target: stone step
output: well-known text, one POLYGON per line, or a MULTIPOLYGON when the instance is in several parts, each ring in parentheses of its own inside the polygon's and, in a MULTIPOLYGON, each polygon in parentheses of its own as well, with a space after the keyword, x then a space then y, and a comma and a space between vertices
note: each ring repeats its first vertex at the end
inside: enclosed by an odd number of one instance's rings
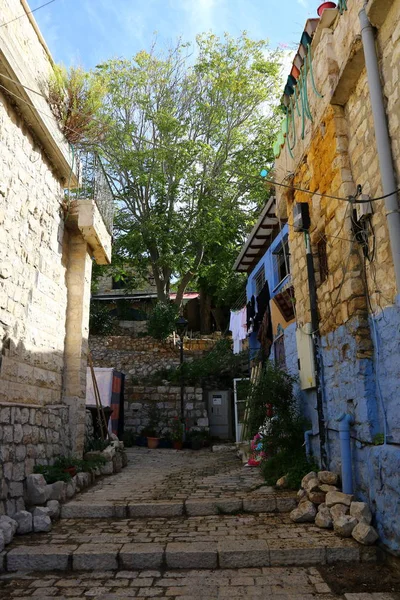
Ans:
POLYGON ((166 544, 150 543, 108 543, 96 544, 92 543, 56 545, 56 544, 19 545, 3 553, 3 569, 8 572, 27 571, 102 571, 154 569, 232 569, 254 567, 274 567, 330 564, 341 561, 356 563, 362 561, 376 561, 379 557, 377 547, 366 548, 348 540, 341 544, 334 539, 328 537, 323 544, 312 546, 302 543, 301 538, 297 543, 284 544, 270 540, 252 539, 228 539, 217 542, 171 542, 166 544))
POLYGON ((122 503, 113 502, 93 503, 77 500, 66 503, 61 509, 61 518, 65 519, 132 518, 169 517, 188 516, 188 517, 246 513, 287 513, 297 506, 295 496, 290 495, 278 496, 272 494, 261 496, 250 496, 242 498, 230 497, 225 497, 209 499, 199 499, 195 498, 178 501, 154 501, 122 503))

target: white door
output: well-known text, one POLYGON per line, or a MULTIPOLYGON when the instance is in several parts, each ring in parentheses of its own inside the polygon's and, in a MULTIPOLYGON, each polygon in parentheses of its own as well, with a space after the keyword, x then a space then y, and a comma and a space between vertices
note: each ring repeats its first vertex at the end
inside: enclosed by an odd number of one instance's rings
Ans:
POLYGON ((248 391, 248 386, 249 378, 238 378, 233 380, 234 384, 234 400, 235 418, 235 422, 236 442, 239 443, 242 439, 242 431, 245 413, 248 391))

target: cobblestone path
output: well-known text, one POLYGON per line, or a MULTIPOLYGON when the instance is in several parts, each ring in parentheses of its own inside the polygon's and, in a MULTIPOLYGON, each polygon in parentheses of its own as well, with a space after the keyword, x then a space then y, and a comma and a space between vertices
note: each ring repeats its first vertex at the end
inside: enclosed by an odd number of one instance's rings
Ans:
POLYGON ((130 465, 118 475, 107 478, 62 507, 65 517, 72 513, 75 518, 63 518, 46 534, 33 534, 16 538, 8 548, 5 563, 8 572, 0 576, 0 599, 49 598, 98 598, 110 600, 158 598, 168 600, 269 598, 301 600, 336 600, 394 600, 396 596, 371 594, 337 596, 333 594, 315 566, 344 560, 355 564, 376 559, 376 549, 363 548, 351 540, 339 539, 333 532, 322 530, 312 525, 297 525, 290 522, 288 514, 293 502, 293 493, 276 494, 264 485, 257 470, 244 468, 232 452, 182 452, 136 448, 128 451, 130 465))

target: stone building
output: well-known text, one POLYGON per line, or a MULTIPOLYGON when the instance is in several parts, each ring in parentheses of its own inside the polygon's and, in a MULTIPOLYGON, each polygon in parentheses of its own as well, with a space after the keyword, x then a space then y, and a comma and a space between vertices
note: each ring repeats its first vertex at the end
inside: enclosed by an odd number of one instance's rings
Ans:
MULTIPOLYGON (((311 333, 310 292, 306 265, 305 222, 293 220, 300 203, 308 205, 310 220, 309 228, 316 283, 320 355, 320 378, 328 466, 339 471, 341 463, 337 418, 343 413, 349 413, 355 421, 352 430, 352 476, 357 496, 369 502, 375 514, 377 528, 383 541, 394 551, 400 550, 400 482, 398 474, 400 469, 400 328, 399 285, 394 264, 399 264, 398 245, 400 234, 397 197, 392 210, 388 206, 396 188, 388 189, 387 171, 393 164, 396 181, 400 182, 400 94, 398 85, 400 46, 400 0, 348 0, 339 2, 338 9, 325 9, 320 20, 308 20, 283 99, 288 111, 275 147, 275 180, 289 187, 276 186, 278 213, 288 220, 292 277, 296 300, 296 317, 299 331, 311 333), (385 128, 373 108, 382 96, 389 132, 389 145, 383 150, 377 144, 385 128), (375 44, 368 45, 366 23, 362 27, 359 14, 365 6, 366 15, 372 24, 375 44), (373 78, 372 68, 374 50, 378 59, 379 78, 373 78), (392 194, 390 199, 359 203, 355 201, 379 198, 385 194, 392 194), (394 224, 389 234, 388 221, 394 224)), ((314 453, 320 453, 320 429, 316 409, 316 389, 303 390, 304 409, 312 421, 314 453)))
POLYGON ((85 424, 86 359, 88 346, 88 321, 92 261, 107 265, 111 259, 111 236, 110 207, 106 207, 108 218, 104 220, 98 208, 101 198, 70 199, 65 187, 76 188, 78 184, 73 151, 62 135, 41 90, 51 71, 53 62, 26 1, 0 0, 2 26, 0 40, 0 352, 0 513, 12 514, 23 507, 23 487, 25 476, 31 473, 36 463, 47 463, 60 454, 82 454, 85 424))

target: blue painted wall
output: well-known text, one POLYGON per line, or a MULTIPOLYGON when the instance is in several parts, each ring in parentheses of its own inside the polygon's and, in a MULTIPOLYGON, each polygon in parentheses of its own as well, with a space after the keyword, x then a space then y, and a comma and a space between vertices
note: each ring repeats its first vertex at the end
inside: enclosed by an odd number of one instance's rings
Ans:
MULTIPOLYGON (((267 250, 248 277, 246 291, 248 302, 254 294, 256 297, 256 284, 255 279, 261 268, 264 267, 265 273, 265 279, 268 280, 271 298, 281 291, 285 284, 287 284, 288 278, 281 281, 276 268, 276 257, 274 253, 288 238, 288 225, 286 224, 267 250)), ((298 376, 298 366, 296 340, 296 324, 293 323, 284 330, 284 344, 287 370, 292 374, 298 376)), ((257 339, 257 333, 252 333, 249 338, 250 353, 254 355, 260 348, 260 344, 257 339)))
MULTIPOLYGON (((353 319, 321 339, 321 353, 323 365, 324 397, 324 409, 328 438, 327 450, 331 469, 340 473, 341 465, 337 418, 343 411, 354 415, 355 424, 351 431, 352 439, 353 479, 357 498, 368 502, 374 513, 374 523, 383 542, 394 552, 400 553, 400 354, 400 306, 393 306, 385 309, 377 315, 370 318, 371 335, 374 345, 374 356, 370 359, 357 359, 356 354, 357 348, 354 334, 357 318, 353 319), (376 434, 383 434, 386 430, 387 444, 376 445, 376 434)), ((313 419, 313 431, 318 432, 315 407, 316 403, 315 392, 303 392, 304 412, 313 419)), ((313 440, 313 451, 319 456, 318 435, 313 440)))

